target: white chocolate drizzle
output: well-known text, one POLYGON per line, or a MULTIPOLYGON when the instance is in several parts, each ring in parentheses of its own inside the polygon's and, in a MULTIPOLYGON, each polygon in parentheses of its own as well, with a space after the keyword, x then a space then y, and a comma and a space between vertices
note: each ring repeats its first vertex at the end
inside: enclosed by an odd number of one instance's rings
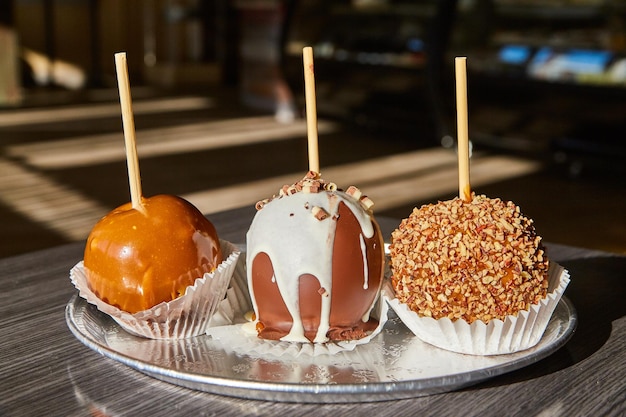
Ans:
MULTIPOLYGON (((333 183, 332 191, 322 189, 317 192, 307 192, 311 187, 304 187, 301 192, 283 194, 263 203, 253 220, 247 235, 247 249, 248 281, 253 306, 258 318, 259 313, 253 289, 252 276, 252 262, 259 253, 266 253, 270 259, 275 273, 272 281, 277 285, 284 302, 293 320, 293 324, 289 333, 281 339, 286 341, 309 342, 304 333, 304 329, 299 309, 299 277, 306 273, 316 277, 325 293, 321 300, 320 324, 313 342, 322 343, 329 341, 326 335, 330 327, 330 309, 333 289, 332 284, 332 260, 339 205, 341 201, 350 209, 359 223, 361 230, 360 241, 365 273, 364 288, 369 286, 367 254, 364 239, 373 237, 376 230, 370 214, 357 199, 341 191, 336 191, 333 183), (329 214, 322 221, 311 212, 315 208, 318 213, 322 211, 329 214)), ((369 310, 364 319, 369 316, 369 310)))
POLYGON ((369 288, 369 271, 367 257, 367 249, 365 241, 363 237, 363 234, 359 234, 359 238, 361 251, 362 255, 364 272, 364 278, 363 289, 366 290, 369 288))

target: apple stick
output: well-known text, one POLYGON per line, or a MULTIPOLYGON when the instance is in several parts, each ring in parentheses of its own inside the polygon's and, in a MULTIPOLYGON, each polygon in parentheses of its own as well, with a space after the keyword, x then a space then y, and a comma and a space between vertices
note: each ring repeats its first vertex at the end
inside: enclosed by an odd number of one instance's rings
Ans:
POLYGON ((467 92, 466 57, 456 57, 455 62, 456 88, 457 122, 457 135, 458 157, 459 179, 459 197, 467 202, 471 201, 471 194, 469 164, 468 110, 467 103, 467 92))
POLYGON ((132 207, 137 210, 143 211, 141 183, 136 145, 136 140, 129 79, 127 64, 126 53, 123 52, 115 54, 115 60, 118 85, 122 116, 129 181, 132 207))
POLYGON ((309 170, 318 173, 320 172, 319 163, 318 132, 316 108, 315 83, 314 75, 313 52, 312 47, 305 47, 303 50, 303 57, 305 88, 306 113, 307 123, 308 152, 309 166, 309 170))

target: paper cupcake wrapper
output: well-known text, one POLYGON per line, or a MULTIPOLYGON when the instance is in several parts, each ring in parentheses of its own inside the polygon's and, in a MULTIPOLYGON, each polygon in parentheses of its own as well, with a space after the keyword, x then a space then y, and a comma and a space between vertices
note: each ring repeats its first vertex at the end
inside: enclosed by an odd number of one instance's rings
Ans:
POLYGON ((354 350, 356 346, 366 344, 382 330, 387 320, 388 306, 380 296, 372 312, 372 317, 378 319, 379 323, 377 327, 365 337, 357 340, 320 343, 310 343, 279 341, 262 339, 257 336, 254 322, 246 320, 245 316, 254 310, 249 294, 245 261, 245 257, 241 257, 236 268, 225 298, 220 304, 212 319, 211 324, 206 333, 215 340, 219 340, 224 347, 237 353, 261 357, 273 356, 278 357, 315 357, 335 354, 354 350))
POLYGON ((149 309, 132 314, 104 302, 97 297, 89 288, 85 269, 82 260, 70 270, 70 279, 79 292, 79 296, 113 318, 123 329, 135 335, 153 339, 175 339, 186 338, 204 334, 217 307, 224 297, 235 269, 240 252, 236 246, 226 240, 220 240, 223 255, 225 259, 214 271, 206 273, 195 281, 193 285, 188 287, 183 295, 171 301, 161 303, 149 309))
POLYGON ((227 326, 234 324, 242 324, 248 321, 245 318, 246 313, 252 310, 252 302, 248 291, 246 270, 245 261, 245 256, 241 256, 239 260, 234 267, 234 271, 225 296, 218 305, 211 319, 209 327, 227 326))
POLYGON ((555 262, 550 262, 548 295, 540 303, 531 305, 529 310, 519 312, 517 316, 509 315, 504 320, 494 319, 488 323, 478 320, 470 324, 463 320, 453 321, 447 318, 435 319, 428 317, 421 317, 395 298, 395 293, 390 282, 386 280, 383 290, 383 296, 405 325, 418 337, 423 341, 443 349, 461 353, 477 355, 486 355, 507 354, 531 348, 539 342, 558 303, 570 281, 569 272, 555 262))

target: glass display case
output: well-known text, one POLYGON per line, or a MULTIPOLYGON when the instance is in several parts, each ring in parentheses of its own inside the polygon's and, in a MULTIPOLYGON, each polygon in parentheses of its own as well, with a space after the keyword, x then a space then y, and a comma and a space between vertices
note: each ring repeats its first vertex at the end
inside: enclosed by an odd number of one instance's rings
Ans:
POLYGON ((455 55, 468 55, 470 130, 473 143, 552 156, 571 163, 575 171, 583 160, 613 161, 620 166, 626 157, 626 146, 623 141, 626 124, 626 2, 615 0, 557 0, 545 1, 523 0, 475 0, 459 2, 447 61, 451 61, 455 55))
POLYGON ((298 1, 289 14, 283 47, 285 72, 296 93, 302 89, 301 49, 306 44, 315 48, 318 112, 385 129, 404 128, 419 141, 452 143, 449 138, 455 136, 454 79, 454 56, 468 56, 470 135, 474 145, 567 160, 587 158, 623 162, 626 154, 623 138, 626 126, 626 3, 622 0, 457 0, 424 1, 362 0, 325 2, 298 1))
POLYGON ((283 49, 285 74, 297 97, 303 89, 302 70, 302 48, 309 45, 314 48, 318 113, 327 116, 341 118, 372 129, 397 130, 410 130, 417 140, 427 143, 436 142, 439 115, 437 109, 433 108, 433 95, 439 96, 439 82, 431 82, 441 73, 431 69, 441 62, 450 22, 438 22, 442 18, 449 19, 451 15, 442 11, 453 2, 433 0, 405 1, 363 0, 322 1, 305 0, 296 3, 289 11, 283 49))

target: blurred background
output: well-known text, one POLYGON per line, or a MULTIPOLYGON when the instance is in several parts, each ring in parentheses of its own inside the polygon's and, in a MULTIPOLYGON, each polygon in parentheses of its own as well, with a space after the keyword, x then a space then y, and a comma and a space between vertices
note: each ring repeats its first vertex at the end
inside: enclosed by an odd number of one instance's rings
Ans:
POLYGON ((468 56, 469 129, 472 146, 471 179, 475 192, 516 202, 547 241, 626 254, 626 3, 622 0, 396 0, 285 1, 271 0, 2 0, 0 10, 0 258, 85 239, 94 223, 104 214, 129 200, 114 59, 115 52, 127 52, 144 196, 165 193, 186 197, 210 218, 227 209, 253 210, 254 203, 302 177, 307 170, 302 61, 302 47, 314 46, 322 176, 344 188, 354 183, 374 200, 376 215, 405 218, 415 206, 455 197, 457 185, 455 145, 454 56, 468 56))

